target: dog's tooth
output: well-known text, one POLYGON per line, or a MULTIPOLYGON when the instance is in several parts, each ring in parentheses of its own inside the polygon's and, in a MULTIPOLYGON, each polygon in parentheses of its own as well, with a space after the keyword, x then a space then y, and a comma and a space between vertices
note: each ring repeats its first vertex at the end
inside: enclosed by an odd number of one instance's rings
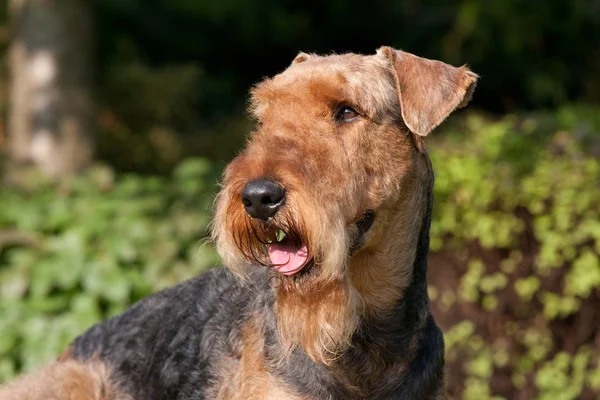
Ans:
POLYGON ((280 230, 278 230, 277 233, 277 242, 280 242, 285 239, 286 235, 284 231, 280 230))

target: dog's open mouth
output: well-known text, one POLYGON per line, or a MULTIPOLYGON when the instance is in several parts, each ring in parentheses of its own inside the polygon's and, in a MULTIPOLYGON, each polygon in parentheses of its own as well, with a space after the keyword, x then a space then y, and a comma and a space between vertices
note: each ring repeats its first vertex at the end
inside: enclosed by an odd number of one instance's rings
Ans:
MULTIPOLYGON (((283 231, 279 230, 276 235, 276 239, 267 244, 267 251, 271 264, 277 272, 287 276, 291 276, 297 274, 310 264, 312 260, 312 256, 307 245, 302 241, 294 239, 286 235, 283 231)), ((358 236, 354 239, 350 249, 351 254, 359 248, 363 246, 364 236, 372 227, 375 216, 373 211, 368 211, 355 223, 358 236)))
POLYGON ((293 275, 299 272, 308 264, 311 259, 307 245, 303 243, 292 240, 281 231, 280 230, 277 236, 277 241, 271 243, 267 246, 269 257, 274 268, 280 273, 289 276, 293 275))

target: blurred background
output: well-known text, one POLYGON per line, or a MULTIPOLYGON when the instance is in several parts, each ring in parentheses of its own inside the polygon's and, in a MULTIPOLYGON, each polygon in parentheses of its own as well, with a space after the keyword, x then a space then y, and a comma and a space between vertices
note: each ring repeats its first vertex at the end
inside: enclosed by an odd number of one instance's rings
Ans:
POLYGON ((374 52, 380 45, 387 45, 457 65, 467 64, 482 77, 471 106, 455 115, 430 137, 429 147, 436 174, 436 201, 430 260, 430 293, 437 320, 445 332, 449 394, 456 399, 600 399, 600 0, 444 0, 364 1, 224 0, 1 0, 0 5, 0 179, 0 382, 54 358, 71 340, 95 322, 119 312, 141 297, 220 263, 211 246, 202 244, 220 171, 241 147, 252 125, 244 114, 249 86, 284 69, 298 52, 374 52))

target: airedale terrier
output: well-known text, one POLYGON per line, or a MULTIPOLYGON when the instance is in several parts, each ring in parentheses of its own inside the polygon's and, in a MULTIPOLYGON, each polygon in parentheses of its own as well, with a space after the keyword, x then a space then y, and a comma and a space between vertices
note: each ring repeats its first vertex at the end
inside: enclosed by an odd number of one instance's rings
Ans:
POLYGON ((350 54, 323 56, 300 53, 284 72, 257 85, 252 91, 251 110, 258 123, 244 151, 226 167, 211 234, 228 269, 217 268, 189 281, 146 298, 121 315, 97 325, 76 340, 56 363, 3 389, 0 398, 121 399, 433 399, 444 398, 444 337, 432 318, 426 284, 427 257, 432 206, 433 173, 423 139, 454 110, 468 103, 478 78, 464 66, 459 68, 386 47, 369 56, 350 54))

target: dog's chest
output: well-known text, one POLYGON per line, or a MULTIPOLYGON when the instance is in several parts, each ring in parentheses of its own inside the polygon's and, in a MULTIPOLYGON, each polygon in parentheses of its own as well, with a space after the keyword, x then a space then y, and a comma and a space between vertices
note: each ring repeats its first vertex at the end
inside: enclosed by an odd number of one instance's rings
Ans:
POLYGON ((217 386, 212 388, 210 397, 222 400, 279 400, 283 399, 298 400, 307 400, 306 396, 300 396, 291 388, 283 383, 279 377, 275 376, 266 364, 264 349, 265 349, 263 332, 258 328, 256 319, 251 318, 240 331, 239 346, 234 352, 233 357, 228 357, 216 366, 215 372, 219 377, 217 386))
POLYGON ((225 380, 219 390, 216 398, 220 400, 280 400, 284 399, 295 400, 308 400, 308 398, 299 395, 292 390, 283 386, 278 380, 267 373, 256 372, 248 376, 237 376, 230 380, 225 380))

